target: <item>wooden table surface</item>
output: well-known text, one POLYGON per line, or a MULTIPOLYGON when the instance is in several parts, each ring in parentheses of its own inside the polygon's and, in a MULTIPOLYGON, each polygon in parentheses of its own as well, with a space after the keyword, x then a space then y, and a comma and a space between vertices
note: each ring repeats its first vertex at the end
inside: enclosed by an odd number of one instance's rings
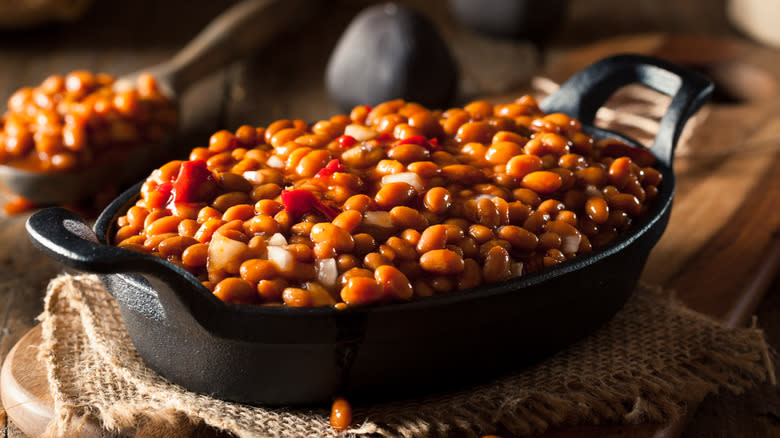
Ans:
MULTIPOLYGON (((0 103, 20 86, 37 84, 49 73, 64 73, 77 68, 120 74, 166 59, 231 2, 180 0, 126 0, 118 1, 96 1, 85 17, 74 23, 21 32, 0 32, 0 103)), ((204 145, 210 133, 222 128, 234 129, 244 123, 263 125, 277 118, 290 117, 315 120, 338 112, 324 91, 322 74, 329 53, 345 24, 367 1, 342 0, 322 11, 301 30, 280 39, 248 60, 225 68, 191 89, 182 99, 183 131, 178 141, 187 148, 204 145)), ((456 29, 446 11, 446 0, 412 2, 438 20, 459 61, 465 66, 461 87, 463 98, 480 95, 502 95, 520 86, 534 71, 564 59, 578 47, 621 34, 648 32, 691 33, 720 36, 735 36, 724 14, 724 1, 645 0, 631 3, 618 0, 572 0, 561 30, 542 51, 526 43, 509 43, 484 39, 456 29)), ((745 199, 740 205, 756 205, 762 208, 732 210, 710 233, 728 236, 692 246, 665 245, 671 253, 652 255, 680 265, 680 269, 657 282, 680 288, 719 291, 741 286, 729 283, 746 276, 724 269, 723 276, 700 277, 697 264, 705 263, 703 254, 716 254, 716 263, 744 267, 745 271, 760 265, 778 239, 778 209, 761 203, 766 196, 778 197, 779 173, 771 163, 778 163, 777 140, 766 152, 727 163, 737 172, 756 163, 750 160, 768 160, 757 179, 768 185, 770 192, 743 186, 745 199), (743 254, 738 226, 762 227, 767 239, 755 251, 757 259, 743 264, 729 259, 729 254, 743 254), (686 253, 686 248, 695 248, 695 253, 686 253)), ((45 284, 63 268, 33 249, 24 232, 25 215, 0 217, 0 359, 35 324, 34 317, 41 312, 45 284)), ((776 388, 763 387, 738 396, 723 394, 706 399, 684 428, 683 436, 780 436, 780 397, 776 388)), ((775 268, 764 273, 770 288, 757 307, 758 324, 765 329, 772 346, 780 349, 780 299, 775 268)), ((689 175, 712 170, 717 154, 704 164, 677 160, 689 175)), ((705 193, 707 189, 694 184, 694 178, 681 179, 678 191, 695 190, 705 193)), ((24 434, 3 418, 0 426, 5 436, 20 437, 24 434)), ((780 121, 769 127, 757 137, 771 140, 780 134, 780 121)), ((714 295, 712 308, 699 309, 720 317, 718 295, 714 295)), ((670 239, 696 239, 696 235, 681 235, 672 228, 670 239)), ((688 206, 692 221, 703 213, 688 206)), ((627 429, 616 436, 641 436, 627 429)), ((730 208, 725 192, 723 205, 711 208, 730 208)), ((727 177, 720 184, 731 184, 727 177)), ((706 135, 696 141, 707 142, 706 135)), ((651 271, 644 278, 654 278, 651 271)))

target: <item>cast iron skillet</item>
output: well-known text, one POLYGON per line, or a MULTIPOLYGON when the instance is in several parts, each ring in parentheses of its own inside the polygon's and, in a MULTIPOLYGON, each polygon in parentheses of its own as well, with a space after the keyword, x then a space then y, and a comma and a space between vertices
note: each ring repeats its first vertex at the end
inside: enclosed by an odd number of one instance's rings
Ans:
POLYGON ((331 308, 254 307, 222 303, 185 270, 158 258, 107 245, 113 235, 115 219, 137 200, 140 183, 117 198, 99 217, 92 232, 80 217, 63 209, 44 209, 31 217, 26 226, 35 244, 47 254, 74 268, 99 273, 109 292, 115 297, 125 324, 138 351, 149 366, 173 382, 191 390, 234 401, 270 405, 295 405, 325 402, 338 392, 354 399, 388 399, 461 386, 466 383, 477 382, 536 361, 596 330, 620 308, 635 287, 648 255, 667 225, 676 182, 671 166, 674 148, 684 124, 710 96, 714 86, 702 76, 660 60, 636 55, 619 55, 599 61, 576 75, 540 105, 546 113, 563 112, 580 120, 588 132, 600 138, 618 137, 637 145, 617 134, 592 127, 596 111, 616 89, 636 81, 673 97, 652 147, 663 179, 658 197, 648 214, 606 248, 530 275, 466 291, 402 303, 337 311, 331 308))

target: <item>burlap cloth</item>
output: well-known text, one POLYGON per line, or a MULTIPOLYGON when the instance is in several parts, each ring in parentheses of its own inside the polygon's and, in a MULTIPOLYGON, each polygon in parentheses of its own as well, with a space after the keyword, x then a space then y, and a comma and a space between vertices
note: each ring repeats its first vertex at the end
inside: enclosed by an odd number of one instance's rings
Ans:
MULTIPOLYGON (((372 406, 357 406, 350 435, 420 437, 456 434, 476 436, 504 429, 520 436, 538 433, 552 427, 580 424, 659 422, 679 418, 689 404, 723 388, 736 393, 766 380, 774 381, 768 349, 761 331, 755 328, 731 329, 684 307, 667 292, 641 285, 616 317, 591 336, 535 366, 473 388, 411 400, 372 406)), ((128 337, 113 299, 94 275, 62 275, 50 282, 42 315, 43 335, 40 356, 45 363, 55 407, 55 420, 49 425, 48 436, 69 436, 88 419, 98 420, 106 429, 144 436, 188 436, 196 425, 203 423, 242 437, 302 437, 339 436, 329 425, 329 406, 313 409, 269 409, 231 403, 192 393, 163 379, 144 365, 128 337)))

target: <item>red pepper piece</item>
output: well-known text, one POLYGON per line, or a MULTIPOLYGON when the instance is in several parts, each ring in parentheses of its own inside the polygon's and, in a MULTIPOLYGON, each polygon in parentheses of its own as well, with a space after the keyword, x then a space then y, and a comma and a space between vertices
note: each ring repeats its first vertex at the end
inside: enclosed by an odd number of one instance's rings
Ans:
POLYGON ((338 144, 341 149, 347 149, 352 147, 357 141, 355 138, 349 135, 343 135, 337 138, 337 140, 338 144))
POLYGON ((170 199, 173 191, 174 186, 171 182, 167 182, 161 184, 157 186, 155 190, 147 194, 146 199, 146 204, 147 208, 152 209, 162 208, 166 206, 170 199))
POLYGON ((306 190, 300 189, 282 191, 281 198, 285 210, 296 218, 300 218, 303 214, 314 211, 318 211, 324 215, 331 221, 339 214, 339 211, 326 205, 312 193, 306 190))
POLYGON ((399 142, 398 145, 409 144, 413 144, 424 147, 428 149, 433 152, 437 151, 441 149, 436 138, 430 140, 425 137, 421 135, 416 135, 407 138, 399 142))
POLYGON ((315 176, 317 178, 325 178, 330 176, 336 172, 344 172, 344 168, 338 159, 333 159, 326 164, 326 166, 319 170, 315 176))
POLYGON ((196 160, 192 161, 187 161, 182 163, 179 173, 173 185, 174 192, 173 203, 196 203, 201 201, 203 191, 201 189, 204 183, 213 180, 213 175, 204 160, 196 160))
POLYGON ((609 142, 602 150, 602 155, 617 158, 623 156, 627 156, 640 167, 646 167, 654 165, 656 161, 655 156, 648 149, 630 146, 623 143, 615 142, 609 142))
POLYGON ((381 133, 377 138, 378 141, 383 141, 381 142, 392 140, 393 137, 390 134, 386 133, 381 133))

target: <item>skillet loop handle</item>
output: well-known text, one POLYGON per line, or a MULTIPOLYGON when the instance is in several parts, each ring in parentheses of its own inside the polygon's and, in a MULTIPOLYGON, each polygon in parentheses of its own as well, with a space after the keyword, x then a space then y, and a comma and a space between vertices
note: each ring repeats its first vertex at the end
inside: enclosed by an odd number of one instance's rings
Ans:
POLYGON ((668 166, 672 165, 674 150, 680 135, 687 121, 710 98, 714 88, 712 82, 699 74, 674 64, 652 57, 630 54, 622 54, 603 59, 591 65, 562 84, 558 91, 545 99, 539 106, 546 113, 561 112, 577 119, 586 125, 593 125, 597 111, 615 91, 624 86, 633 83, 639 83, 673 98, 662 119, 651 150, 659 160, 668 166))
POLYGON ((117 247, 101 244, 94 233, 80 216, 68 210, 61 208, 48 208, 37 212, 30 217, 26 224, 27 231, 34 245, 45 253, 63 264, 80 270, 97 273, 136 272, 147 272, 153 274, 158 274, 168 269, 155 258, 117 247))

